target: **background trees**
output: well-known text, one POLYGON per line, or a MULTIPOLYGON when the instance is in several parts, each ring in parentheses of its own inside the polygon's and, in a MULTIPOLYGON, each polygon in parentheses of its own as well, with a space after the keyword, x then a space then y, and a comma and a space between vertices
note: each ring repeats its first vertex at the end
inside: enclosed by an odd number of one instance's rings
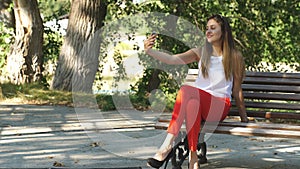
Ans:
MULTIPOLYGON (((263 1, 253 0, 240 0, 204 1, 200 0, 188 1, 169 0, 151 1, 146 1, 142 3, 136 3, 136 1, 110 0, 95 0, 70 1, 66 0, 45 0, 31 1, 30 5, 23 0, 15 0, 15 5, 9 0, 1 0, 0 7, 1 11, 0 18, 4 22, 0 22, 0 56, 1 79, 8 77, 17 83, 40 81, 43 67, 47 69, 43 73, 46 77, 48 86, 54 78, 53 88, 68 91, 72 90, 72 79, 77 83, 78 91, 91 92, 96 70, 99 77, 95 80, 101 81, 101 71, 102 67, 97 65, 97 57, 100 47, 100 42, 92 38, 100 28, 117 19, 139 13, 156 12, 175 15, 189 21, 205 32, 206 18, 212 14, 219 13, 229 18, 236 39, 236 43, 244 55, 248 70, 271 71, 286 71, 290 69, 299 70, 300 54, 300 42, 298 32, 300 28, 300 4, 299 0, 281 1, 267 0, 263 1), (39 7, 44 24, 50 21, 57 22, 63 16, 69 16, 69 26, 65 37, 53 28, 43 27, 37 6, 39 7), (25 26, 20 24, 18 16, 26 17, 20 20, 28 22, 31 27, 24 29, 25 26), (91 39, 95 40, 93 46, 83 46, 91 39), (48 61, 55 64, 54 70, 49 70, 48 61), (56 70, 55 77, 48 76, 47 72, 56 70), (17 57, 23 61, 18 63, 10 61, 17 57), (23 9, 29 15, 20 15, 21 11, 15 9, 23 9), (286 67, 278 67, 278 62, 281 66, 284 62, 286 67), (4 73, 4 67, 8 68, 7 74, 4 73), (16 22, 11 18, 16 15, 16 22), (273 67, 266 67, 266 65, 273 65, 273 67), (91 47, 84 51, 85 47, 91 47), (25 48, 25 44, 30 45, 25 48), (37 34, 28 34, 32 32, 37 34)), ((139 80, 137 84, 133 85, 135 90, 142 94, 157 88, 163 88, 169 92, 176 92, 171 90, 173 83, 170 84, 170 77, 164 72, 153 69, 144 71, 144 77, 139 80)), ((181 52, 189 48, 175 39, 161 35, 157 47, 173 53, 181 52)), ((152 62, 151 58, 140 54, 146 62, 152 62)), ((189 66, 195 68, 195 64, 189 66)), ((123 57, 114 57, 121 59, 123 57)))
POLYGON ((280 62, 291 63, 299 63, 300 56, 298 54, 300 42, 299 37, 296 32, 299 30, 300 3, 298 0, 284 1, 273 1, 269 0, 265 1, 248 0, 224 1, 213 1, 215 2, 195 0, 193 3, 186 1, 181 1, 181 3, 175 3, 176 0, 171 1, 163 0, 162 1, 170 12, 177 6, 181 7, 180 15, 186 19, 197 25, 203 30, 205 30, 205 26, 206 18, 212 14, 219 13, 229 18, 231 23, 236 40, 236 43, 242 51, 246 59, 246 63, 249 69, 255 70, 259 69, 264 70, 259 64, 263 61, 273 64, 280 62))

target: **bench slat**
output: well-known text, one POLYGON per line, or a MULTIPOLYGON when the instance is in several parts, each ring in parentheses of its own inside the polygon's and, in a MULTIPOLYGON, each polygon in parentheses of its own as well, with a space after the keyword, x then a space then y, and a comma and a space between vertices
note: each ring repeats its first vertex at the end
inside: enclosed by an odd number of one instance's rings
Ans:
POLYGON ((273 103, 267 102, 254 102, 246 101, 245 104, 246 107, 257 108, 261 108, 274 109, 278 109, 295 110, 300 110, 300 104, 281 103, 277 102, 279 103, 271 102, 273 103))
POLYGON ((265 77, 280 78, 291 78, 300 79, 300 73, 289 73, 273 72, 253 72, 247 71, 246 74, 246 76, 251 77, 251 76, 260 77, 265 77))
MULTIPOLYGON (((273 112, 261 111, 257 111, 247 110, 247 115, 250 117, 257 117, 269 119, 273 118, 282 119, 287 119, 300 120, 300 113, 284 112, 273 112)), ((229 113, 229 116, 239 116, 239 113, 237 109, 231 109, 229 113)))
POLYGON ((287 86, 271 85, 265 85, 249 84, 242 84, 242 89, 246 91, 250 90, 253 91, 264 91, 269 92, 267 91, 274 92, 285 92, 300 93, 300 86, 287 86))
POLYGON ((252 128, 268 129, 283 130, 300 131, 300 125, 294 125, 280 124, 276 124, 258 123, 251 123, 233 122, 222 122, 218 125, 221 126, 239 127, 252 128))
POLYGON ((296 101, 300 101, 300 94, 296 94, 282 93, 277 93, 279 94, 273 93, 259 93, 255 92, 255 93, 244 92, 243 94, 245 99, 247 98, 248 99, 253 99, 270 100, 279 100, 296 101))
MULTIPOLYGON (((268 129, 256 129, 240 127, 231 127, 219 126, 214 132, 214 133, 227 134, 243 136, 256 136, 271 137, 290 138, 294 138, 299 139, 300 137, 300 132, 298 131, 287 131, 268 129)), ((208 131, 203 131, 206 132, 210 132, 208 131)))
POLYGON ((299 86, 300 84, 300 80, 298 79, 288 79, 276 78, 260 77, 245 77, 244 79, 244 83, 251 84, 270 84, 275 85, 273 84, 282 85, 292 85, 299 86))

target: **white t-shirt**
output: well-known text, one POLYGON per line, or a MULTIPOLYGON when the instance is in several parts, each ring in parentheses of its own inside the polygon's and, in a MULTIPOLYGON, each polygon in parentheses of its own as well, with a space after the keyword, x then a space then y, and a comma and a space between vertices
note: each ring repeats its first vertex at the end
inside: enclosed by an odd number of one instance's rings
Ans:
POLYGON ((211 61, 210 66, 208 69, 208 76, 209 77, 205 78, 202 76, 201 65, 200 60, 199 65, 199 73, 197 78, 195 82, 195 87, 196 87, 205 91, 213 95, 213 96, 225 98, 229 98, 231 99, 232 88, 233 84, 233 78, 231 78, 228 82, 226 79, 222 61, 223 57, 221 56, 217 57, 215 56, 211 56, 211 61))

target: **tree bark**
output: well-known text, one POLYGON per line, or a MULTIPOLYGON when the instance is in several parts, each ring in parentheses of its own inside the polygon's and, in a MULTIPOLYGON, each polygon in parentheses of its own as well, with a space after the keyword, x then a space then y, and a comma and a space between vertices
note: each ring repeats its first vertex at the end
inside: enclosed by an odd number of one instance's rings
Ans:
POLYGON ((97 31, 101 28, 106 14, 106 9, 107 5, 99 2, 101 0, 73 0, 71 5, 71 9, 69 17, 69 21, 66 35, 58 61, 56 70, 52 86, 53 90, 54 89, 69 91, 78 91, 90 93, 92 92, 92 87, 97 69, 99 64, 98 61, 100 46, 100 39, 97 31))
POLYGON ((30 2, 27 0, 14 0, 15 25, 16 29, 15 36, 15 42, 11 47, 11 51, 7 58, 7 72, 9 72, 8 78, 11 83, 17 84, 21 84, 42 81, 43 61, 43 55, 42 51, 43 41, 43 25, 38 6, 37 0, 30 0, 30 2))
POLYGON ((4 98, 3 95, 2 91, 2 87, 0 85, 0 100, 4 98))

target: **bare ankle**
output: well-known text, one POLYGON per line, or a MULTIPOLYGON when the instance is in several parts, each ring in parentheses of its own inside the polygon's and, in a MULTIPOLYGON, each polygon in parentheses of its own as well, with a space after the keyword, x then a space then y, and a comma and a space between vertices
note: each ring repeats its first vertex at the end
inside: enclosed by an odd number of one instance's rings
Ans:
POLYGON ((199 169, 200 167, 199 166, 197 152, 195 151, 190 151, 189 158, 189 169, 199 169))
POLYGON ((169 146, 163 147, 164 146, 160 147, 160 148, 156 154, 155 154, 153 158, 154 158, 160 161, 166 158, 172 149, 172 145, 167 145, 169 146))

